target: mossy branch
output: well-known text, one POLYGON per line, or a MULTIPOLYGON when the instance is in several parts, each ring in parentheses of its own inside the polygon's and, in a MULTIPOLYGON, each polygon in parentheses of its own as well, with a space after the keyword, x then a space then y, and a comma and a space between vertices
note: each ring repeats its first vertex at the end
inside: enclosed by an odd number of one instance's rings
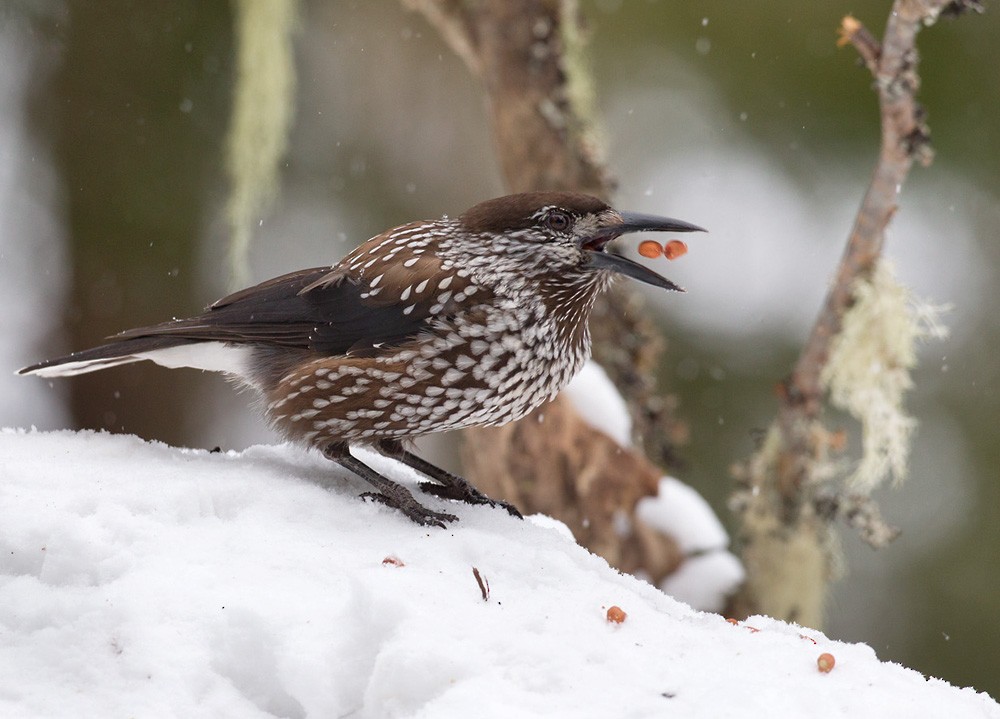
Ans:
POLYGON ((920 29, 930 25, 943 13, 977 8, 975 0, 895 0, 881 43, 853 16, 843 19, 840 44, 853 44, 873 76, 881 115, 881 145, 873 176, 865 194, 824 304, 789 378, 781 385, 779 411, 760 451, 737 473, 740 486, 732 502, 738 516, 748 582, 733 611, 738 614, 761 612, 815 626, 822 624, 826 582, 835 575, 839 560, 831 521, 843 518, 872 544, 883 544, 895 536, 897 530, 885 525, 867 491, 890 472, 903 475, 913 422, 902 410, 902 399, 910 383, 908 371, 915 361, 913 343, 929 331, 881 261, 886 228, 897 209, 897 198, 914 161, 928 165, 933 156, 923 110, 915 98, 919 85, 916 37, 920 29), (837 471, 829 456, 840 449, 842 435, 825 430, 820 419, 826 390, 834 402, 858 416, 866 430, 865 453, 850 493, 830 493, 829 481, 837 471), (786 563, 793 560, 799 564, 798 571, 786 563))

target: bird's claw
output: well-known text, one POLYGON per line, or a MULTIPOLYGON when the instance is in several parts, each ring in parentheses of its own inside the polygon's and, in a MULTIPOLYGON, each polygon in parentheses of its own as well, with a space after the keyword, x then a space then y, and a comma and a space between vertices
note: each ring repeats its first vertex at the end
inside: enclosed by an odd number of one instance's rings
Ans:
POLYGON ((505 509, 508 513, 517 518, 523 519, 523 516, 515 506, 505 501, 492 499, 468 483, 462 486, 439 484, 435 482, 421 482, 418 487, 424 492, 445 499, 451 499, 475 505, 486 505, 492 507, 499 507, 505 509))
POLYGON ((414 500, 407 502, 403 502, 380 492, 366 492, 359 495, 364 499, 368 499, 388 506, 398 510, 415 523, 424 526, 436 526, 442 528, 447 528, 447 523, 457 521, 458 517, 449 513, 436 512, 425 507, 414 500))

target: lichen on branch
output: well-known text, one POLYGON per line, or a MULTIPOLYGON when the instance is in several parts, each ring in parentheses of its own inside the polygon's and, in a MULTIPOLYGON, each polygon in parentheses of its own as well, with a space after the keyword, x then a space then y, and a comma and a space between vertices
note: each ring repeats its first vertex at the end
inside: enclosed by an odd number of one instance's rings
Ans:
POLYGON ((911 372, 917 362, 917 344, 922 339, 946 337, 947 331, 939 319, 942 308, 921 302, 904 286, 897 281, 890 262, 882 258, 870 276, 856 280, 852 292, 854 302, 843 318, 841 331, 833 341, 827 362, 821 374, 821 384, 828 391, 832 405, 850 413, 861 424, 863 452, 857 467, 847 479, 847 490, 867 495, 890 475, 897 484, 906 477, 911 440, 917 423, 904 409, 905 394, 913 387, 911 372))
POLYGON ((883 522, 869 491, 888 476, 904 477, 915 421, 903 410, 903 397, 912 385, 910 374, 916 360, 915 344, 919 338, 943 334, 934 312, 911 300, 881 258, 886 230, 896 212, 898 196, 914 162, 927 166, 933 157, 925 115, 915 96, 920 85, 916 34, 943 14, 982 9, 976 0, 895 0, 881 41, 873 36, 859 20, 849 16, 842 20, 840 45, 852 44, 872 75, 880 109, 881 141, 877 162, 819 315, 787 380, 780 384, 778 412, 759 451, 737 471, 739 486, 732 503, 738 517, 748 582, 735 602, 738 615, 763 611, 784 619, 822 621, 825 586, 839 560, 832 540, 832 522, 842 518, 873 546, 882 546, 895 536, 896 530, 883 522), (847 410, 861 422, 864 445, 861 460, 843 488, 831 480, 830 450, 838 450, 838 434, 824 429, 822 415, 827 395, 833 405, 847 410))

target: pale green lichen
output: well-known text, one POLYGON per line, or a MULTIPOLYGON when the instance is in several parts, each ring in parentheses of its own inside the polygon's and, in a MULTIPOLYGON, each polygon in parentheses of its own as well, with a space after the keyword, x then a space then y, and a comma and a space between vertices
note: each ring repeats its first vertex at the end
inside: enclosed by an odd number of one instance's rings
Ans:
POLYGON ((847 482, 849 490, 867 494, 890 476, 898 483, 905 478, 911 441, 917 423, 904 409, 904 396, 912 386, 911 371, 916 363, 917 341, 928 338, 943 338, 948 331, 938 320, 943 309, 917 300, 895 277, 890 263, 883 260, 876 267, 870 279, 858 282, 853 290, 854 303, 844 316, 842 329, 834 341, 821 380, 835 406, 848 412, 860 422, 862 431, 862 456, 847 482))
POLYGON ((237 61, 233 107, 228 139, 228 168, 231 184, 227 213, 230 230, 230 253, 231 283, 242 287, 249 279, 248 252, 253 230, 277 195, 279 183, 278 170, 288 146, 288 133, 293 115, 296 80, 292 38, 297 25, 298 9, 297 0, 233 0, 237 49, 237 61))

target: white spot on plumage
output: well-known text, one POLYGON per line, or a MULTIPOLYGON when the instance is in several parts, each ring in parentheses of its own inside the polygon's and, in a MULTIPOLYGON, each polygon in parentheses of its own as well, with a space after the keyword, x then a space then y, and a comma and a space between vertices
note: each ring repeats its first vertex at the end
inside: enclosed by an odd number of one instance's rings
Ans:
POLYGON ((469 348, 473 355, 478 356, 485 354, 489 348, 489 343, 486 342, 480 339, 475 339, 470 342, 470 346, 469 348))

